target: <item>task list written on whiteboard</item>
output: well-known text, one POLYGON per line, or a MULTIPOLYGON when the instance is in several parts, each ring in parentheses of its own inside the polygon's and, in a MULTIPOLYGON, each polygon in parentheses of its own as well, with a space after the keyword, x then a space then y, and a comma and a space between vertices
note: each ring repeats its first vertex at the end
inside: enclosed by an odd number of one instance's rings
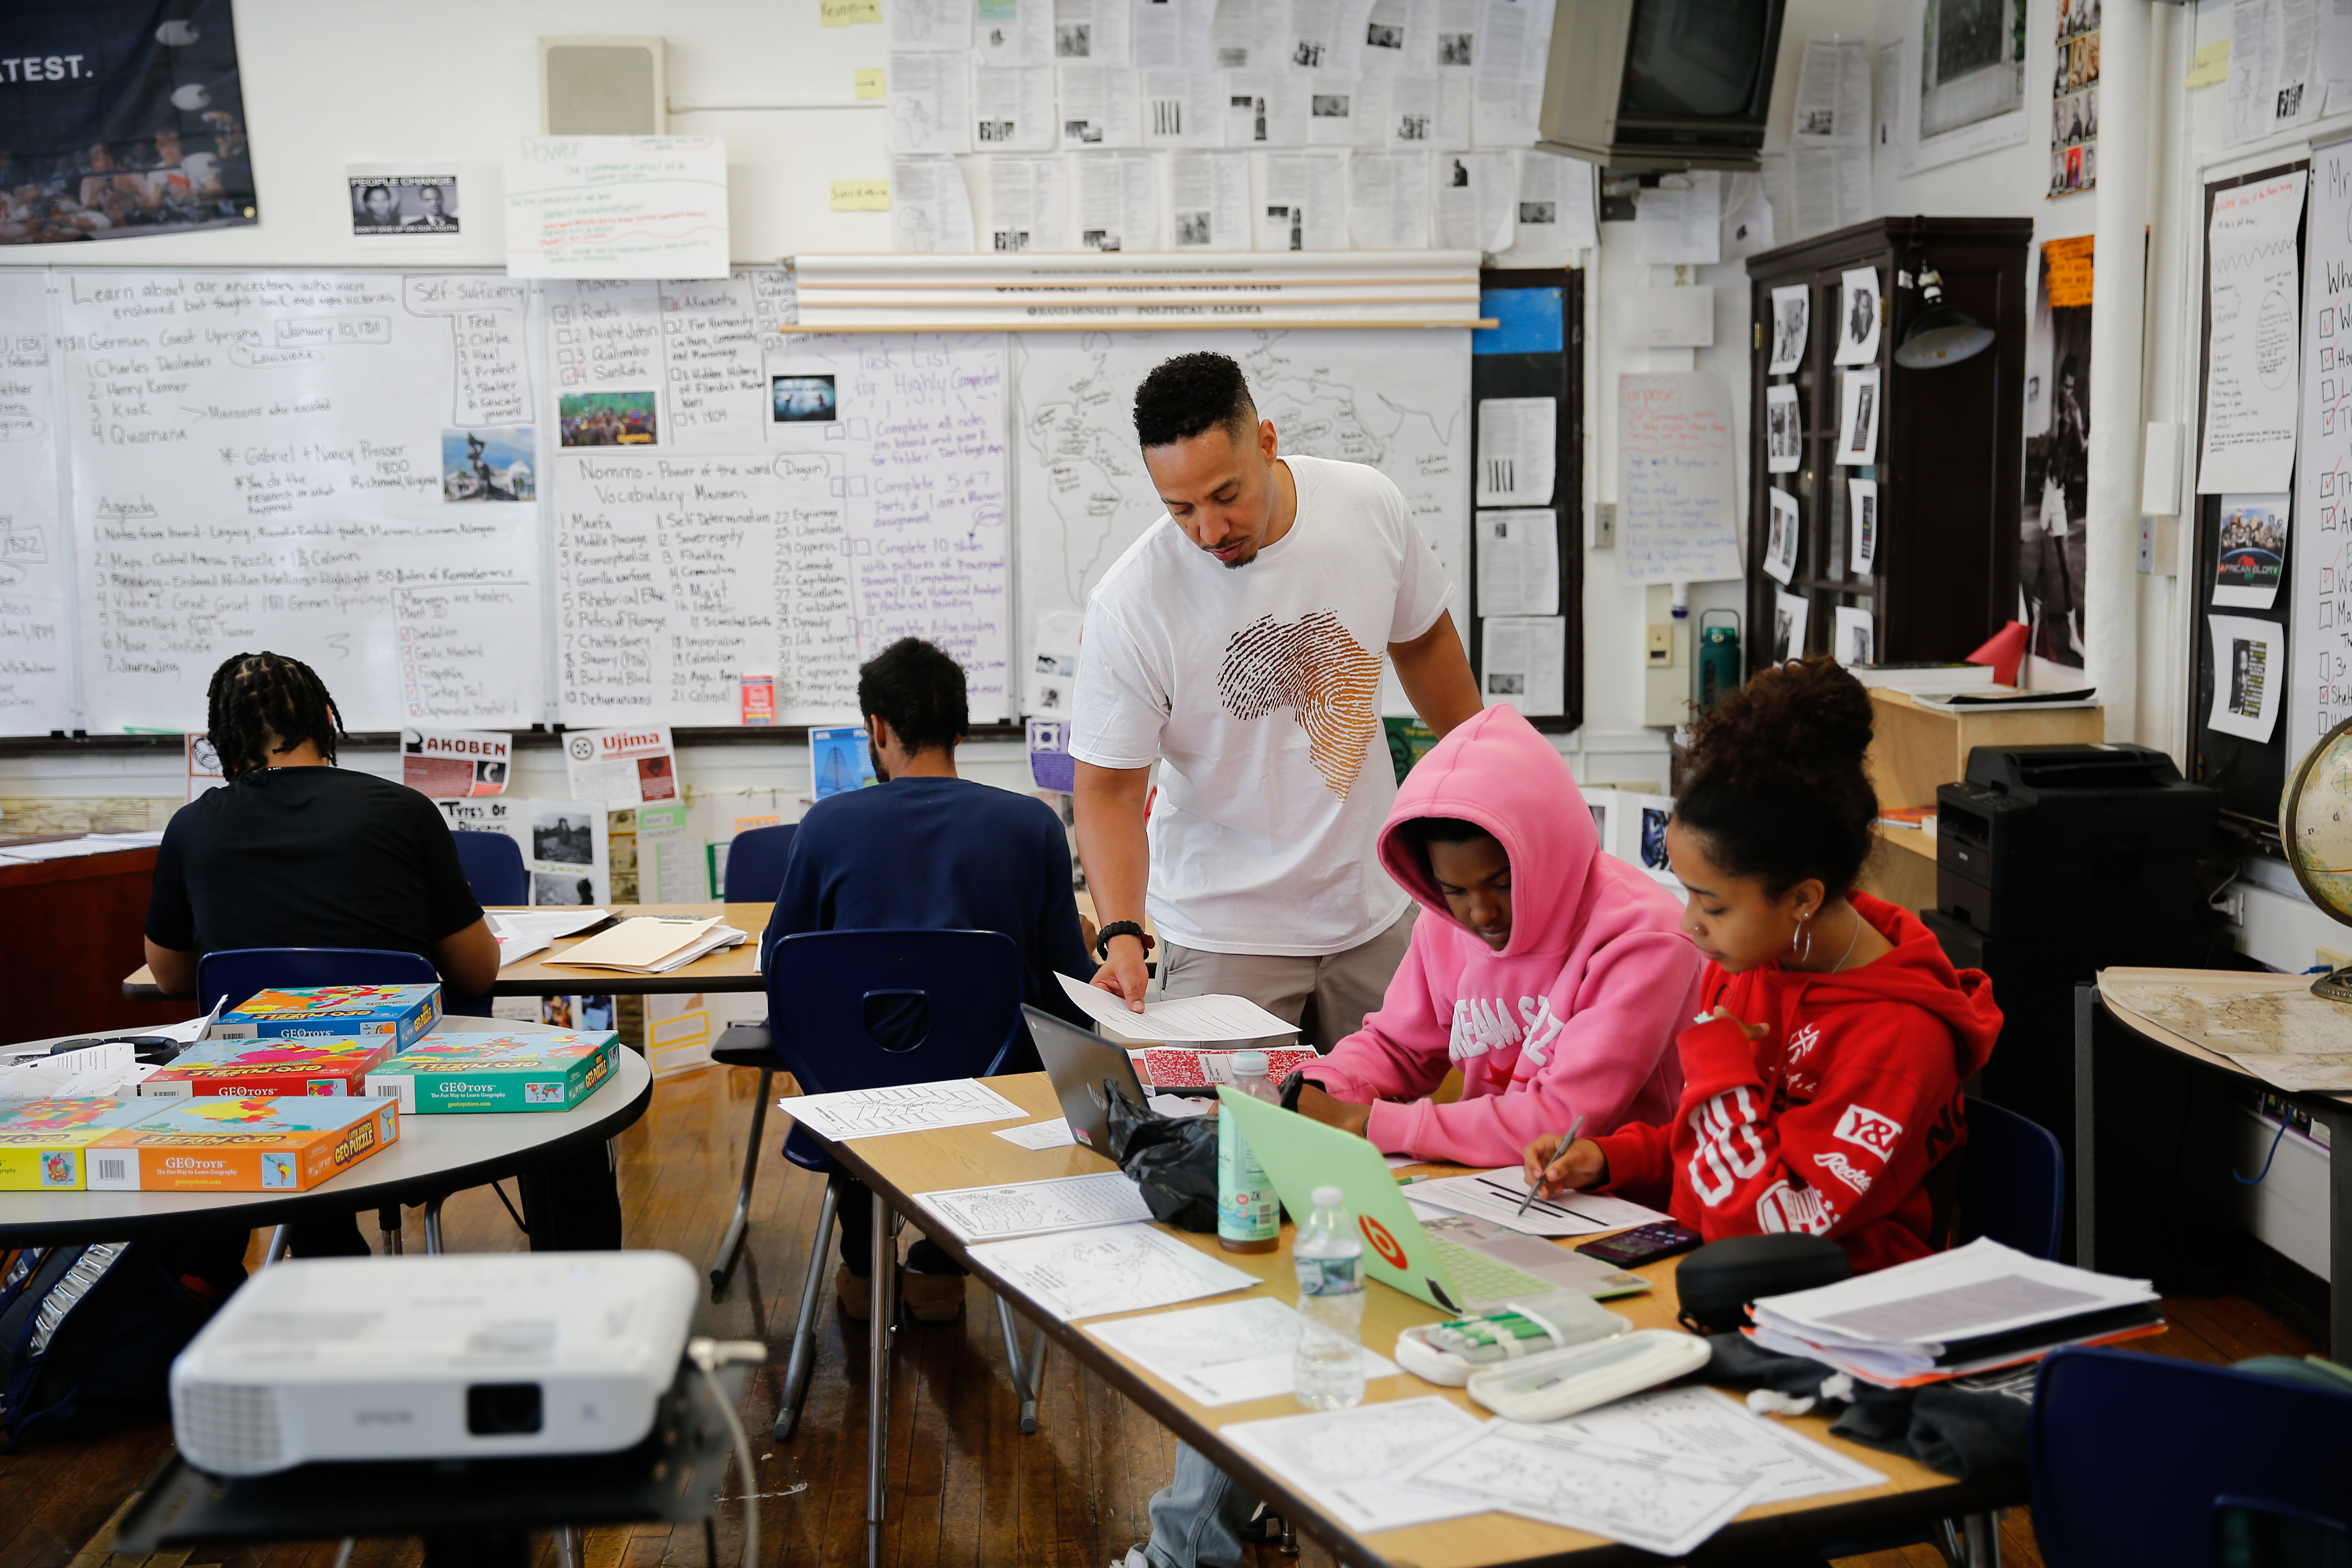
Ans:
POLYGON ((199 728, 210 675, 228 654, 268 647, 313 665, 350 730, 526 726, 543 718, 541 583, 530 384, 524 347, 526 285, 492 275, 334 272, 177 275, 123 271, 63 273, 60 353, 81 613, 78 623, 87 729, 199 728))
POLYGON ((1618 383, 1617 473, 1620 566, 1624 580, 1633 583, 1696 582, 1737 578, 1741 572, 1737 534, 1734 440, 1729 394, 1720 375, 1706 372, 1622 374, 1618 383))
POLYGON ((2300 758, 2334 725, 2352 716, 2352 144, 2339 144, 2313 153, 2303 324, 2304 367, 2293 542, 2288 552, 2288 624, 2292 648, 2287 686, 2286 742, 2289 763, 2300 758))
POLYGON ((743 678, 773 677, 777 724, 856 721, 856 666, 901 636, 935 641, 965 667, 971 719, 985 723, 1006 710, 1004 364, 1001 334, 789 337, 791 283, 780 270, 749 269, 730 279, 688 282, 548 284, 545 295, 551 374, 559 712, 566 725, 740 723, 743 678))
POLYGON ((36 271, 19 270, 0 275, 0 734, 40 734, 69 727, 71 697, 70 658, 66 638, 66 573, 58 520, 46 278, 36 271))

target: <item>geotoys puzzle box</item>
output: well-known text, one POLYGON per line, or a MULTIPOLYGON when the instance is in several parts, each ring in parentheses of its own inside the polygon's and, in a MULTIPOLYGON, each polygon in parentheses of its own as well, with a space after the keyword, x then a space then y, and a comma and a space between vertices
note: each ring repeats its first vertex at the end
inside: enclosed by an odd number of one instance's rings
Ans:
POLYGON ((372 1035, 349 1038, 319 1040, 289 1038, 215 1040, 193 1046, 139 1084, 141 1096, 175 1098, 223 1095, 252 1098, 362 1095, 368 1074, 396 1052, 391 1037, 372 1035))
POLYGON ((109 1133, 153 1117, 165 1108, 162 1102, 133 1098, 89 1097, 55 1097, 0 1102, 0 1191, 68 1191, 84 1189, 86 1149, 109 1133))
POLYGON ((439 984, 422 984, 267 988, 224 1014, 207 1033, 210 1039, 264 1038, 335 1039, 373 1038, 388 1041, 395 1050, 404 1049, 432 1028, 442 1014, 439 984))
POLYGON ((619 1038, 613 1031, 514 1034, 446 1034, 433 1037, 388 1060, 366 1076, 364 1093, 396 1098, 404 1113, 560 1111, 576 1107, 611 1077, 616 1067, 619 1038))
POLYGON ((391 1100, 367 1097, 287 1097, 262 1099, 209 1096, 164 1102, 153 1116, 93 1142, 86 1153, 89 1190, 307 1191, 377 1152, 398 1139, 398 1108, 391 1100))

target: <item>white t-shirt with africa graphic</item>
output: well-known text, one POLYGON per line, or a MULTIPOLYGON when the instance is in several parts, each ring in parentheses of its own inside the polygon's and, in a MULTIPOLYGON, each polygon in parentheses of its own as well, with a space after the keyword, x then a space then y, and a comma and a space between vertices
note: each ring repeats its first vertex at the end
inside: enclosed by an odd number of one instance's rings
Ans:
POLYGON ((1164 514, 1110 567, 1088 598, 1069 747, 1076 759, 1111 769, 1162 764, 1150 825, 1149 910, 1165 939, 1186 947, 1236 954, 1327 955, 1360 944, 1395 921, 1410 900, 1378 865, 1374 844, 1397 792, 1378 708, 1386 646, 1423 635, 1448 605, 1446 573, 1394 483, 1369 465, 1291 456, 1298 510, 1291 530, 1244 566, 1228 568, 1200 549, 1164 514))

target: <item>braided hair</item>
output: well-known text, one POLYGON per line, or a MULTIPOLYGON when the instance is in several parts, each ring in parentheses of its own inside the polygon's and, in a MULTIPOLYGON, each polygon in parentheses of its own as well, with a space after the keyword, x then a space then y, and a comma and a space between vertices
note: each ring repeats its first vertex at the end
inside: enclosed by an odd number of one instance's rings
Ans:
POLYGON ((1694 725, 1684 784, 1675 800, 1675 818, 1706 840, 1710 859, 1734 877, 1759 877, 1774 898, 1808 878, 1819 878, 1831 898, 1852 889, 1873 848, 1872 823, 1879 805, 1864 762, 1872 734, 1874 710, 1867 690, 1832 658, 1818 656, 1761 670, 1694 725))
POLYGON ((273 736, 277 749, 290 749, 307 741, 314 742, 329 763, 335 762, 337 741, 346 737, 333 701, 317 674, 307 664, 289 657, 268 651, 234 655, 215 671, 207 694, 207 729, 225 776, 234 780, 268 767, 273 736))

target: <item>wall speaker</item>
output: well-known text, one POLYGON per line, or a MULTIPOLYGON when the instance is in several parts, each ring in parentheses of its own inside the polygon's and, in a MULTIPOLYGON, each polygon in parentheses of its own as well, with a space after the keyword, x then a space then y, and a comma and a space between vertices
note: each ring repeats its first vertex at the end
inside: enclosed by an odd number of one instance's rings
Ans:
POLYGON ((660 37, 540 37, 541 133, 555 135, 646 135, 667 133, 666 43, 660 37))

